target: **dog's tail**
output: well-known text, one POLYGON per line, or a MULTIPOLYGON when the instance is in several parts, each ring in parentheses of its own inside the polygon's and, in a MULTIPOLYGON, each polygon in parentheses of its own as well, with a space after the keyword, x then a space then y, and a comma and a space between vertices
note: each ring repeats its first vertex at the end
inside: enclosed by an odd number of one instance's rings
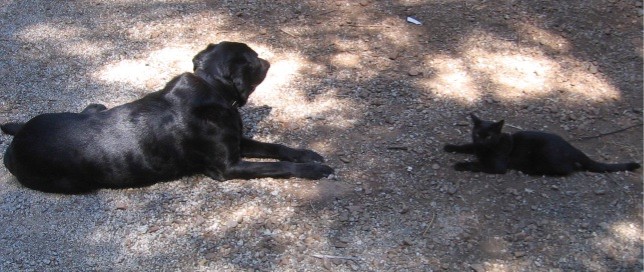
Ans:
POLYGON ((6 134, 10 135, 14 135, 18 133, 21 130, 25 123, 24 123, 10 122, 12 123, 7 123, 3 125, 0 126, 0 129, 6 134))

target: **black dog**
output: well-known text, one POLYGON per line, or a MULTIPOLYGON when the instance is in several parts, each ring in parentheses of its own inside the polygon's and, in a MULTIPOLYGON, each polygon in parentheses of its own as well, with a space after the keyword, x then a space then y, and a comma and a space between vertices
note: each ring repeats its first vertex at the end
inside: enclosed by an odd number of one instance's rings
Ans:
POLYGON ((323 157, 311 150, 293 149, 282 145, 258 142, 242 136, 242 122, 238 108, 245 104, 249 96, 264 79, 270 64, 245 44, 229 42, 210 45, 193 58, 194 73, 185 73, 174 78, 161 90, 147 95, 139 100, 109 109, 102 105, 92 104, 80 113, 54 113, 38 115, 26 123, 11 123, 2 126, 2 131, 15 137, 4 155, 4 165, 24 186, 41 191, 60 193, 84 193, 100 188, 138 187, 200 173, 216 180, 259 178, 263 177, 320 179, 334 173, 333 169, 323 164, 323 157), (281 160, 277 162, 256 162, 242 161, 241 157, 269 158, 281 160))

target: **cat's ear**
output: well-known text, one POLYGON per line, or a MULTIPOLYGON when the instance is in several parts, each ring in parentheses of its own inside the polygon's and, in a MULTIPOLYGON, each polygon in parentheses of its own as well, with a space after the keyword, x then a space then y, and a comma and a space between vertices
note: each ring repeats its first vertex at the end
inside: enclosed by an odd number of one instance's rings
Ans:
POLYGON ((491 127, 492 128, 499 133, 500 133, 502 129, 504 124, 504 120, 500 120, 500 121, 494 123, 491 127))
POLYGON ((474 125, 477 126, 481 124, 482 120, 477 117, 474 113, 471 113, 470 116, 474 125))

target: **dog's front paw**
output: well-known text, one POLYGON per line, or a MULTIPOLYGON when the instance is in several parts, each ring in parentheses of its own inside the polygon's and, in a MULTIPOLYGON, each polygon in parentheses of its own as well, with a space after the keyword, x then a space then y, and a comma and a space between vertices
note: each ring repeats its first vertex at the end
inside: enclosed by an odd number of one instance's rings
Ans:
POLYGON ((303 149, 298 149, 300 150, 295 150, 294 154, 292 154, 292 160, 293 162, 304 163, 317 162, 321 163, 324 162, 324 158, 319 154, 311 150, 303 149))
POLYGON ((334 169, 328 166, 323 164, 313 163, 302 163, 297 165, 295 176, 307 179, 319 179, 328 177, 334 173, 334 169))

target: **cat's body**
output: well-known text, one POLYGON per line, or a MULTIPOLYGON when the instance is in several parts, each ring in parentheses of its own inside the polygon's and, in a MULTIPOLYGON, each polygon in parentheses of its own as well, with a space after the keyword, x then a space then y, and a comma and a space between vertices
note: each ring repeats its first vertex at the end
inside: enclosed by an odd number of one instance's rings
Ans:
POLYGON ((445 151, 472 154, 476 155, 478 162, 460 162, 455 165, 455 169, 459 171, 465 171, 482 172, 496 174, 504 174, 510 169, 517 170, 530 175, 544 175, 561 176, 570 174, 576 171, 605 172, 630 171, 640 168, 639 164, 633 162, 620 164, 606 164, 593 161, 581 151, 576 148, 559 136, 554 134, 534 131, 522 131, 511 134, 501 132, 504 121, 494 122, 481 120, 472 114, 471 116, 474 126, 472 134, 473 142, 465 145, 445 145, 445 151))

